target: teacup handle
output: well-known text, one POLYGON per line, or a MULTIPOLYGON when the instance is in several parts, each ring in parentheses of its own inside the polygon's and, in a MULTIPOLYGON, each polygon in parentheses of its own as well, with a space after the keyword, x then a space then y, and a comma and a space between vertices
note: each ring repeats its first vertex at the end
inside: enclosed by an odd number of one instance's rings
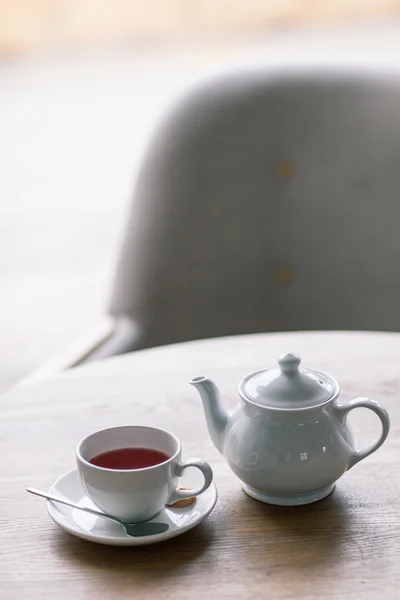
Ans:
POLYGON ((377 402, 367 397, 363 397, 354 399, 343 405, 336 405, 334 411, 335 414, 343 421, 350 411, 357 408, 366 408, 372 410, 380 419, 382 426, 381 434, 375 442, 364 450, 359 451, 353 450, 352 451, 347 471, 356 464, 376 451, 385 441, 388 435, 390 427, 390 419, 387 410, 377 402))
POLYGON ((206 461, 199 459, 191 459, 189 460, 178 463, 175 468, 175 475, 179 477, 183 474, 184 470, 189 467, 195 467, 201 471, 204 477, 204 484, 200 488, 193 490, 181 490, 175 489, 172 493, 167 504, 171 504, 179 500, 184 499, 191 498, 199 495, 206 491, 211 484, 213 479, 213 472, 210 466, 206 461))

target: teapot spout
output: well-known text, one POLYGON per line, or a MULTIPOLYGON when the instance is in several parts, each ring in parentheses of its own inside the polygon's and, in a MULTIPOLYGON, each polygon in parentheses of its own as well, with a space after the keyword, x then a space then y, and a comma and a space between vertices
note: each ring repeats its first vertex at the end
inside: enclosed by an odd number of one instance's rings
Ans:
POLYGON ((204 409, 208 430, 211 438, 216 448, 222 453, 223 447, 223 442, 229 419, 228 413, 222 408, 219 390, 214 382, 208 378, 203 376, 192 379, 189 383, 198 389, 200 394, 204 409))

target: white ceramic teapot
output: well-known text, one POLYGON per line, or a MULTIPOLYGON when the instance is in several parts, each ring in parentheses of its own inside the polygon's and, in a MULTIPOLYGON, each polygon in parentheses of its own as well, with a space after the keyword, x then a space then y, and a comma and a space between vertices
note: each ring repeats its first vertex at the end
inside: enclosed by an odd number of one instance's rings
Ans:
POLYGON ((262 502, 280 505, 297 505, 310 503, 322 499, 334 489, 335 482, 348 470, 380 447, 388 435, 390 422, 387 410, 375 401, 367 398, 359 398, 342 405, 337 404, 339 386, 335 379, 324 373, 300 367, 300 356, 289 353, 279 357, 279 368, 261 371, 248 375, 240 382, 238 390, 242 401, 230 415, 221 407, 219 391, 213 381, 205 377, 194 378, 190 383, 199 390, 203 403, 209 432, 213 442, 243 484, 244 492, 262 502), (350 411, 358 407, 368 408, 377 414, 382 424, 382 431, 379 439, 366 449, 361 451, 355 450, 352 432, 346 418, 350 411))

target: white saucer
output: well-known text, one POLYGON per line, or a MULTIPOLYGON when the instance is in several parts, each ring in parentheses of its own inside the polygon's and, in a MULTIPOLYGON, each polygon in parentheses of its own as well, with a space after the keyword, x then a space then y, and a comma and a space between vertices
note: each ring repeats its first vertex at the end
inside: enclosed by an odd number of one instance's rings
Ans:
MULTIPOLYGON (((151 544, 175 537, 191 529, 203 521, 213 509, 217 500, 217 489, 213 482, 210 487, 202 494, 198 496, 193 504, 180 508, 174 508, 166 507, 150 521, 161 522, 169 525, 169 529, 163 533, 138 537, 129 537, 119 524, 60 504, 47 501, 48 513, 55 523, 68 532, 78 537, 101 544, 125 546, 137 546, 151 544)), ((75 469, 60 477, 51 487, 50 492, 81 505, 98 509, 86 495, 81 483, 77 470, 75 469)), ((201 485, 202 475, 195 469, 186 469, 185 476, 180 479, 180 484, 186 487, 194 488, 201 485)))

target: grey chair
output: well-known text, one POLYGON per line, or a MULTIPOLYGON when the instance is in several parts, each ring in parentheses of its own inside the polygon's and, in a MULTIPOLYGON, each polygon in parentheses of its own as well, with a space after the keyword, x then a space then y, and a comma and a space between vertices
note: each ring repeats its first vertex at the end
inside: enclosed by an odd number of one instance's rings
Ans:
POLYGON ((193 339, 245 333, 290 330, 400 330, 400 78, 367 70, 356 74, 311 70, 293 74, 256 69, 218 76, 192 90, 168 115, 155 133, 138 178, 109 306, 113 324, 107 335, 80 359, 91 360, 132 350, 193 339))

